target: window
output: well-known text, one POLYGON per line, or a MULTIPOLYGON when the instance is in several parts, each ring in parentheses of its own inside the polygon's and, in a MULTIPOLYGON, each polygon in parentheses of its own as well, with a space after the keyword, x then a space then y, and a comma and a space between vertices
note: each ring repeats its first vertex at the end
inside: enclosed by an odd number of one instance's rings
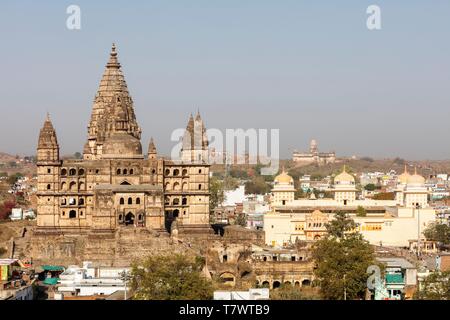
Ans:
POLYGON ((99 169, 96 169, 95 173, 98 174, 99 174, 99 169))
POLYGON ((83 216, 83 211, 80 211, 80 216, 83 216))
POLYGON ((183 169, 182 174, 184 176, 188 175, 187 174, 187 169, 183 169))
POLYGON ((123 173, 125 175, 128 173, 126 168, 125 170, 124 168, 123 173))
POLYGON ((199 168, 199 174, 203 173, 202 172, 201 168, 200 170, 199 168))
POLYGON ((79 205, 84 205, 84 198, 80 198, 79 201, 79 205))
POLYGON ((165 170, 165 175, 170 175, 170 170, 168 169, 165 170))
POLYGON ((124 203, 124 198, 120 198, 120 204, 123 205, 124 203))
POLYGON ((69 175, 74 176, 72 175, 76 175, 76 170, 74 169, 70 169, 69 171, 69 175))
POLYGON ((198 186, 198 190, 201 190, 202 189, 202 185, 200 183, 198 186))
POLYGON ((176 176, 180 175, 179 174, 179 170, 177 169, 176 169, 173 171, 173 175, 176 176))
POLYGON ((66 205, 66 200, 67 199, 63 198, 61 200, 61 205, 66 205))
POLYGON ((182 200, 182 205, 187 205, 187 198, 183 197, 182 200))
POLYGON ((120 175, 121 173, 121 169, 117 169, 116 173, 118 174, 116 175, 120 175))
POLYGON ((79 169, 78 174, 79 175, 84 175, 85 172, 84 169, 79 169))
POLYGON ((130 172, 129 172, 131 176, 134 172, 134 170, 132 169, 130 169, 130 172))
POLYGON ((179 200, 180 199, 177 198, 173 199, 173 205, 179 205, 179 200))
POLYGON ((49 167, 47 170, 48 175, 49 174, 51 173, 51 169, 49 167))
POLYGON ((67 171, 64 167, 61 171, 61 175, 65 176, 66 174, 67 176, 67 171))
POLYGON ((69 198, 69 205, 76 205, 76 199, 74 198, 69 198))
POLYGON ((76 218, 76 211, 75 210, 71 210, 69 213, 69 218, 74 219, 72 218, 76 218))
POLYGON ((132 203, 132 199, 130 196, 128 199, 128 204, 131 205, 132 203))
POLYGON ((50 190, 51 189, 51 185, 49 184, 47 184, 47 190, 50 190))
POLYGON ((140 197, 136 198, 136 204, 140 204, 140 198, 138 198, 140 197))
POLYGON ((152 171, 152 174, 155 174, 156 172, 156 170, 154 168, 152 171))

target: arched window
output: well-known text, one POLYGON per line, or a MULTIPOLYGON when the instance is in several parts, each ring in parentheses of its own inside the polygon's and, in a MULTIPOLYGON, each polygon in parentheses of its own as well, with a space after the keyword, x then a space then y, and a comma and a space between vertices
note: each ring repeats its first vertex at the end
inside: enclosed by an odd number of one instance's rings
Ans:
POLYGON ((130 196, 128 199, 128 204, 131 205, 132 203, 132 199, 130 196))
POLYGON ((200 183, 198 186, 198 190, 201 190, 202 189, 202 185, 200 183))
POLYGON ((121 173, 121 169, 117 169, 117 175, 120 175, 121 173))
POLYGON ((188 185, 185 181, 182 185, 182 189, 183 191, 187 191, 188 189, 188 185))
POLYGON ((180 184, 177 182, 176 181, 173 185, 173 190, 180 190, 180 184))
POLYGON ((182 174, 184 176, 188 175, 187 174, 187 169, 183 169, 182 174))
POLYGON ((66 205, 66 200, 67 199, 63 198, 61 200, 61 205, 66 205))
POLYGON ((183 197, 182 200, 182 205, 187 205, 187 198, 183 197))
POLYGON ((47 184, 47 190, 50 190, 51 189, 51 185, 49 184, 47 184))
POLYGON ((138 220, 141 221, 143 220, 143 215, 141 214, 138 215, 138 220))
POLYGON ((201 174, 202 172, 202 170, 200 168, 198 173, 201 174))
POLYGON ((173 205, 179 205, 179 199, 178 198, 174 198, 173 201, 173 205))
POLYGON ((140 204, 140 198, 138 198, 140 197, 136 198, 136 204, 140 204))
POLYGON ((128 173, 126 168, 125 170, 124 168, 123 173, 125 175, 128 173))
POLYGON ((176 176, 180 175, 179 174, 179 170, 177 169, 176 169, 173 171, 173 175, 176 176))
POLYGON ((156 172, 156 170, 154 169, 152 169, 152 174, 155 174, 156 172))
POLYGON ((67 171, 64 167, 61 171, 61 175, 63 176, 67 175, 67 171))
POLYGON ((75 210, 71 210, 69 213, 69 218, 72 218, 70 219, 75 218, 76 218, 76 211, 75 210))
POLYGON ((66 190, 67 185, 66 182, 62 182, 61 185, 61 190, 66 190))
POLYGON ((165 170, 165 175, 170 175, 170 170, 168 169, 165 170))
POLYGON ((84 175, 85 172, 84 169, 79 169, 78 174, 79 175, 84 175))
POLYGON ((85 186, 84 182, 80 182, 79 185, 79 190, 84 190, 85 186))
POLYGON ((74 181, 70 182, 69 186, 69 190, 74 191, 76 190, 76 182, 72 182, 74 181))
POLYGON ((134 174, 134 170, 132 169, 131 168, 129 174, 132 175, 134 174))
POLYGON ((124 198, 120 198, 120 204, 123 205, 124 203, 124 198))
POLYGON ((69 175, 73 176, 76 175, 76 170, 72 168, 72 169, 69 170, 69 175))
POLYGON ((165 190, 170 190, 170 182, 167 182, 165 185, 165 190))
POLYGON ((84 205, 84 198, 79 198, 79 203, 78 201, 79 205, 84 205))

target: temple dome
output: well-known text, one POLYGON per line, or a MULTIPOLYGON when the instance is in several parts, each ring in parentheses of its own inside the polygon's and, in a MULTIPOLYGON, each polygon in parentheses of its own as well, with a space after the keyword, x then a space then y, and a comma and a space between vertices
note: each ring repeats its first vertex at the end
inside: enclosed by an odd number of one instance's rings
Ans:
POLYGON ((344 166, 343 172, 338 175, 334 178, 334 184, 353 184, 355 183, 355 179, 353 176, 346 172, 346 167, 344 166))
POLYGON ((275 177, 274 182, 277 184, 293 184, 294 182, 293 178, 284 171, 284 168, 282 172, 280 175, 279 175, 275 177))
POLYGON ((409 179, 410 179, 411 175, 407 172, 406 164, 405 167, 405 168, 403 173, 398 176, 398 183, 403 184, 407 184, 409 179))
POLYGON ((417 169, 415 169, 415 173, 409 177, 407 183, 413 185, 424 185, 425 183, 425 178, 417 173, 417 169))
POLYGON ((116 132, 105 140, 102 150, 103 158, 143 158, 142 150, 142 146, 140 140, 136 138, 131 135, 124 132, 116 132))

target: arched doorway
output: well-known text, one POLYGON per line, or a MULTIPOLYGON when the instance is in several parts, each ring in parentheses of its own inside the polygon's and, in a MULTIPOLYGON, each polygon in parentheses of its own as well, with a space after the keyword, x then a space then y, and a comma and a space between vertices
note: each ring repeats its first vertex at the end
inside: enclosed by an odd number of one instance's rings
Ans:
POLYGON ((263 281, 262 283, 262 287, 265 288, 269 288, 270 286, 270 285, 269 281, 263 281))
POLYGON ((308 279, 304 279, 302 282, 302 286, 310 286, 311 285, 311 281, 308 279))
POLYGON ((280 281, 274 281, 273 284, 273 289, 276 289, 280 287, 281 285, 280 281))
POLYGON ((130 212, 126 214, 125 219, 125 225, 134 225, 135 219, 134 213, 130 212))

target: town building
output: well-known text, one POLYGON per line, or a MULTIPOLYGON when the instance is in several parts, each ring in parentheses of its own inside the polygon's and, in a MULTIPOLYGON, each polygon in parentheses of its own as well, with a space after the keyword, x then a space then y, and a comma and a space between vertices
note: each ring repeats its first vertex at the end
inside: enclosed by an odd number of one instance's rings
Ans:
POLYGON ((354 176, 346 171, 345 166, 343 172, 335 177, 332 190, 334 194, 334 198, 322 198, 294 199, 295 190, 291 178, 284 171, 275 178, 276 182, 272 191, 271 211, 264 215, 265 244, 277 247, 289 246, 299 240, 316 240, 321 238, 326 232, 325 224, 331 220, 336 212, 342 211, 348 214, 359 224, 358 229, 371 244, 378 245, 408 247, 410 240, 422 238, 422 233, 428 224, 436 220, 436 211, 430 207, 427 198, 427 189, 424 185, 424 178, 417 174, 411 175, 406 172, 400 177, 396 192, 396 198, 391 200, 357 199, 356 195, 357 191, 354 176))
POLYGON ((316 140, 312 139, 310 143, 310 148, 309 152, 303 152, 293 151, 293 161, 299 164, 305 165, 312 164, 322 165, 330 163, 334 163, 336 161, 336 157, 335 152, 320 153, 318 150, 318 146, 316 140))
POLYGON ((98 233, 113 232, 123 226, 132 226, 165 231, 171 231, 172 222, 176 221, 179 232, 209 232, 209 179, 208 142, 204 123, 200 115, 190 116, 182 142, 182 147, 179 159, 166 160, 159 156, 153 138, 149 141, 147 156, 144 155, 141 140, 141 131, 135 115, 133 101, 131 97, 117 55, 116 48, 113 44, 108 62, 93 103, 91 118, 88 127, 88 136, 83 151, 83 160, 61 160, 56 132, 48 115, 40 132, 37 150, 37 173, 38 177, 37 194, 37 232, 46 233, 98 233))

